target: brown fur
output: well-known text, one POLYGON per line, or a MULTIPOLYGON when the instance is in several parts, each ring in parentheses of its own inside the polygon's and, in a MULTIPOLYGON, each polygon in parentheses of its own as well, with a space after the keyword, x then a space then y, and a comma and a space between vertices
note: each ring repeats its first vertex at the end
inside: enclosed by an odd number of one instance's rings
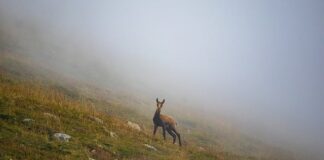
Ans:
POLYGON ((176 121, 171 117, 167 115, 161 114, 160 115, 161 120, 165 122, 167 124, 174 128, 175 128, 176 124, 176 121))

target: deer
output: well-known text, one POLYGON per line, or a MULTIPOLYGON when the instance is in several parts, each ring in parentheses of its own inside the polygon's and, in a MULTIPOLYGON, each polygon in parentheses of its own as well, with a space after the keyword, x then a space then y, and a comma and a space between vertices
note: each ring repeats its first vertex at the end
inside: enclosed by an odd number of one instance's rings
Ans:
POLYGON ((163 99, 161 103, 158 99, 159 98, 156 98, 157 108, 154 115, 153 120, 154 126, 153 135, 154 137, 158 128, 158 127, 162 127, 164 140, 166 140, 166 135, 165 131, 167 131, 173 138, 173 145, 176 141, 176 137, 178 137, 179 142, 179 146, 182 146, 181 140, 179 132, 177 132, 176 127, 177 124, 175 120, 171 117, 167 115, 160 114, 162 108, 164 103, 165 103, 165 99, 163 99))

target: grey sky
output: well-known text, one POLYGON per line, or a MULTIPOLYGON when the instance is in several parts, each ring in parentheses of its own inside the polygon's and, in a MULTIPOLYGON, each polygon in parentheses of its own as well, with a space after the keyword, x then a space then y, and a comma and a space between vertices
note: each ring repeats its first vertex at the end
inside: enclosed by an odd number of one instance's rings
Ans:
POLYGON ((25 1, 8 1, 0 0, 0 19, 9 18, 11 22, 17 23, 13 20, 32 23, 43 34, 43 38, 56 39, 56 44, 60 45, 61 40, 71 40, 71 44, 64 44, 72 48, 78 47, 93 51, 84 54, 97 60, 135 85, 144 84, 149 88, 162 93, 184 97, 198 101, 203 109, 226 114, 244 125, 250 124, 258 127, 272 136, 283 137, 311 147, 316 147, 324 151, 324 141, 322 137, 324 133, 324 62, 324 1, 288 1, 259 0, 241 1, 114 1, 49 1, 45 0, 25 1))

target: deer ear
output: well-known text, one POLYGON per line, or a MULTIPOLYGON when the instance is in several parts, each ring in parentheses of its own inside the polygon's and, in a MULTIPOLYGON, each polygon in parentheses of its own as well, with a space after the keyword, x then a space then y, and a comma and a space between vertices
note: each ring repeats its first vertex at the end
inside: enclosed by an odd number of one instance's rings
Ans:
POLYGON ((159 103, 158 98, 156 98, 156 102, 159 103))
POLYGON ((162 104, 164 104, 165 100, 166 99, 163 99, 162 104))

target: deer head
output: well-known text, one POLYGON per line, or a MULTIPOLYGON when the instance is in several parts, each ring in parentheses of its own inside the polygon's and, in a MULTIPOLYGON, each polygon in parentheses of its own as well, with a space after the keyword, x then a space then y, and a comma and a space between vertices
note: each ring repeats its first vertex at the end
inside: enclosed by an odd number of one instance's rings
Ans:
POLYGON ((163 105, 165 101, 165 99, 163 99, 161 103, 158 99, 157 97, 156 99, 157 107, 157 111, 160 112, 162 107, 163 107, 163 105))

